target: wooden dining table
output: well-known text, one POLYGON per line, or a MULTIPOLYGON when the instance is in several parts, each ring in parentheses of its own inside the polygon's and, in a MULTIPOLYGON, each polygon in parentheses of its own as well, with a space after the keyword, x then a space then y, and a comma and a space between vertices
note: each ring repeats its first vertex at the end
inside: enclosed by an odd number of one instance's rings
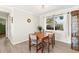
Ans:
MULTIPOLYGON (((37 32, 35 33, 38 38, 38 41, 39 39, 42 43, 42 53, 44 49, 44 40, 47 40, 49 42, 48 34, 47 36, 45 33, 41 32, 37 32)), ((48 53, 49 51, 49 44, 48 46, 48 53)))
POLYGON ((39 41, 43 41, 49 39, 48 34, 47 34, 43 32, 37 32, 35 33, 38 38, 39 41))

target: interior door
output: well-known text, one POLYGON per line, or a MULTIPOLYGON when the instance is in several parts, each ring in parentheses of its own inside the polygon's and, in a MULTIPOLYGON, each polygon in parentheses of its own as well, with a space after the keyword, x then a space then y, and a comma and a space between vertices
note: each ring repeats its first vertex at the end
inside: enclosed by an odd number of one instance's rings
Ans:
POLYGON ((72 11, 71 14, 71 48, 75 50, 79 50, 79 10, 75 11, 72 11))

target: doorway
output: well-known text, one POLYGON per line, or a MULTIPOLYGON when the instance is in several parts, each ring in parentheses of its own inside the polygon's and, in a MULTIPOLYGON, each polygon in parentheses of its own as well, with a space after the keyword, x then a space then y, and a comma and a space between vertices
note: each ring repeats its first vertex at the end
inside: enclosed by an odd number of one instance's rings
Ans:
POLYGON ((6 25, 6 20, 0 17, 0 38, 5 37, 6 31, 6 27, 5 29, 6 25))
POLYGON ((0 12, 0 38, 6 37, 8 25, 8 19, 9 13, 1 11, 0 12))

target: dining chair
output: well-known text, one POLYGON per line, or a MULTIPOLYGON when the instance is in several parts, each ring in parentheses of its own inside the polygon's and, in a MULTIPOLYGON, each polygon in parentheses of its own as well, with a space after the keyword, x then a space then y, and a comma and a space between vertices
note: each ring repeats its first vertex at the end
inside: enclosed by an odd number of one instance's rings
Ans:
POLYGON ((52 49, 54 47, 55 43, 55 34, 53 33, 49 34, 48 35, 49 39, 49 43, 52 45, 52 49))
POLYGON ((44 40, 44 44, 42 44, 48 48, 48 52, 50 52, 50 46, 52 46, 52 49, 54 47, 55 43, 55 34, 53 33, 47 33, 48 37, 47 35, 47 39, 44 40))
POLYGON ((41 51, 42 53, 43 51, 42 49, 43 47, 42 43, 39 39, 38 41, 38 37, 35 35, 37 34, 31 33, 29 35, 29 51, 31 51, 31 47, 33 46, 36 47, 36 51, 37 53, 40 49, 41 51))

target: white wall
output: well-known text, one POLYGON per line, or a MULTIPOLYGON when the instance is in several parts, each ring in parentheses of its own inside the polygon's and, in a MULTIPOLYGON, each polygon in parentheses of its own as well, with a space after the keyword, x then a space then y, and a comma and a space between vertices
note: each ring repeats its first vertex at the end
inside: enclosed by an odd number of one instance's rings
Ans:
POLYGON ((71 17, 70 12, 68 15, 67 13, 75 10, 79 10, 79 6, 75 6, 75 7, 64 9, 60 10, 56 11, 58 10, 50 12, 44 14, 40 16, 40 24, 44 29, 45 27, 45 19, 48 15, 49 16, 60 14, 65 14, 65 18, 64 27, 64 31, 55 31, 55 39, 62 42, 67 43, 71 44, 69 43, 71 43, 71 17))
POLYGON ((39 23, 39 18, 41 18, 37 16, 32 14, 26 10, 25 11, 21 9, 19 9, 12 7, 0 6, 0 11, 6 12, 9 13, 7 24, 8 22, 7 26, 9 27, 6 29, 7 34, 6 35, 10 40, 12 44, 17 44, 28 40, 29 33, 37 31, 37 27, 39 23), (31 19, 31 23, 27 23, 27 19, 30 18, 31 19), (9 17, 13 17, 13 23, 11 23, 11 18, 9 17))
POLYGON ((37 31, 37 27, 39 22, 38 18, 39 19, 37 16, 30 14, 28 13, 30 12, 25 12, 18 9, 14 9, 13 16, 12 30, 11 33, 12 31, 12 41, 10 41, 14 44, 15 44, 29 40, 28 39, 29 33, 33 33, 33 32, 37 31), (27 21, 28 18, 32 19, 31 20, 31 22, 29 24, 27 21))

